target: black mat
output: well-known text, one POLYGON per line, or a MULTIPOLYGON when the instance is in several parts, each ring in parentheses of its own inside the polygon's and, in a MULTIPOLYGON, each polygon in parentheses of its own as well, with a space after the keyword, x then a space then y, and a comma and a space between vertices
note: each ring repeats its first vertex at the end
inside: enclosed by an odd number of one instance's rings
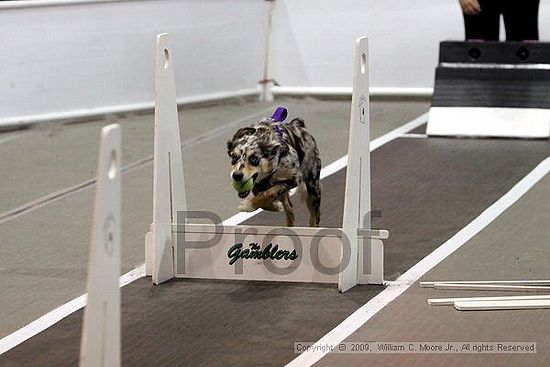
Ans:
POLYGON ((550 109, 550 71, 536 66, 540 64, 547 64, 550 56, 550 43, 500 42, 459 42, 448 41, 440 43, 439 64, 436 69, 435 84, 432 100, 432 106, 443 107, 502 107, 550 109))
MULTIPOLYGON (((292 358, 293 341, 316 341, 319 337, 338 324, 348 315, 378 293, 383 287, 367 286, 357 287, 344 294, 338 294, 334 286, 280 283, 173 280, 159 286, 151 286, 151 278, 141 278, 122 289, 122 366, 267 366, 280 365, 292 358)), ((0 366, 78 366, 78 361, 82 316, 82 309, 0 357, 0 366)))
MULTIPOLYGON (((152 286, 149 279, 140 279, 122 289, 122 358, 124 366, 281 366, 294 358, 292 346, 294 341, 316 341, 383 288, 373 286, 360 286, 344 294, 338 294, 334 286, 325 285, 205 281, 172 281, 157 287, 152 286)), ((373 220, 374 227, 390 229, 390 238, 386 244, 386 279, 394 279, 458 231, 506 192, 550 153, 548 142, 542 141, 431 139, 399 139, 376 150, 372 157, 372 185, 373 209, 381 211, 382 216, 373 220)), ((77 366, 82 314, 78 312, 1 356, 0 366, 77 366)), ((323 226, 337 227, 341 224, 345 170, 323 180, 323 226)), ((275 224, 282 222, 281 214, 263 213, 248 223, 275 224)), ((303 206, 297 205, 297 220, 302 224, 308 221, 303 206)))
POLYGON ((485 63, 496 64, 547 64, 550 59, 550 43, 546 42, 538 42, 534 43, 528 42, 511 42, 489 41, 480 42, 478 41, 444 41, 440 43, 439 63, 474 63, 481 64, 485 63))
POLYGON ((550 70, 540 69, 516 69, 452 68, 439 66, 436 70, 436 79, 432 103, 432 107, 501 107, 550 109, 550 70))

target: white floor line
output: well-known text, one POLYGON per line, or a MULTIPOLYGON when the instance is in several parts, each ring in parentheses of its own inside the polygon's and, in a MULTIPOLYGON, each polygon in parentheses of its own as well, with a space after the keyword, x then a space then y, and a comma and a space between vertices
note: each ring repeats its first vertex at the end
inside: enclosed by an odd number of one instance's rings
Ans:
POLYGON ((400 136, 402 138, 410 138, 423 139, 428 138, 427 134, 408 133, 407 133, 400 136))
MULTIPOLYGON (((83 294, 44 315, 32 322, 5 337, 0 340, 0 355, 4 353, 48 328, 86 305, 87 294, 83 294)), ((145 275, 145 264, 143 264, 138 267, 121 276, 119 280, 120 287, 122 287, 145 275)))
POLYGON ((10 137, 0 138, 0 144, 5 143, 17 138, 17 136, 8 136, 10 137))
POLYGON ((0 144, 6 143, 10 141, 14 140, 22 136, 25 132, 17 132, 13 133, 9 133, 12 134, 3 138, 0 138, 0 144))
POLYGON ((447 241, 407 271, 394 282, 389 283, 388 287, 356 311, 322 338, 307 352, 303 353, 286 365, 286 367, 311 366, 317 362, 327 354, 320 346, 325 345, 337 345, 357 330, 387 305, 404 292, 422 276, 442 261, 472 238, 518 200, 550 171, 550 156, 538 165, 526 176, 516 184, 513 188, 447 241))
MULTIPOLYGON (((0 355, 53 325, 64 318, 86 305, 86 295, 84 294, 44 315, 27 325, 0 340, 0 355)), ((370 142, 370 150, 373 151, 403 134, 427 122, 427 112, 415 119, 397 128, 370 142)), ((322 179, 331 175, 346 167, 347 163, 347 155, 322 168, 321 175, 322 179)), ((145 275, 145 264, 140 266, 120 277, 121 287, 145 275)), ((240 212, 226 220, 222 223, 227 226, 236 225, 260 213, 261 209, 254 212, 248 213, 240 212)))

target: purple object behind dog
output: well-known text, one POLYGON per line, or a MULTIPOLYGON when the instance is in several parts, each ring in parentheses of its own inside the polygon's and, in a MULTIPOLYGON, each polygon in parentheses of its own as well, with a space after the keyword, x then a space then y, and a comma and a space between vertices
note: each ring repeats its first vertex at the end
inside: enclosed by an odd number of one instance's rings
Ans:
POLYGON ((278 122, 283 122, 286 118, 288 113, 286 108, 281 106, 277 107, 272 116, 271 119, 278 122))

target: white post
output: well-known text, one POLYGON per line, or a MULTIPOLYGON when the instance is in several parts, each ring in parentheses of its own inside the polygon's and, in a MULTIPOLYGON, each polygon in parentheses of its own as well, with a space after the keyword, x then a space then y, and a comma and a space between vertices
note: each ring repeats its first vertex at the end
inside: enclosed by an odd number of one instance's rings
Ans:
POLYGON ((356 40, 355 60, 351 109, 348 152, 348 156, 343 221, 343 232, 347 237, 349 241, 343 241, 344 252, 346 251, 345 247, 349 246, 349 262, 342 261, 343 268, 340 274, 338 287, 340 292, 344 292, 357 284, 359 274, 358 270, 359 238, 357 232, 358 228, 366 230, 370 229, 370 154, 369 145, 370 141, 369 96, 368 49, 368 39, 364 37, 356 40))
POLYGON ((80 366, 84 367, 101 366, 120 366, 120 290, 119 286, 120 266, 120 162, 121 155, 120 144, 121 137, 119 124, 114 124, 103 128, 101 134, 101 142, 97 174, 98 178, 95 200, 94 216, 89 259, 87 293, 87 305, 84 312, 80 357, 80 366))
POLYGON ((171 224, 177 222, 177 213, 186 210, 186 199, 180 138, 175 84, 174 59, 168 34, 161 34, 157 36, 156 59, 156 83, 154 157, 153 212, 152 234, 150 238, 154 249, 146 249, 146 253, 153 254, 152 268, 152 278, 154 284, 159 284, 174 277, 176 249, 172 242, 171 224))
POLYGON ((272 50, 273 21, 273 17, 275 6, 275 0, 266 0, 268 7, 268 17, 266 33, 265 47, 264 62, 263 79, 261 83, 262 90, 260 96, 260 101, 269 102, 274 100, 272 89, 272 85, 273 83, 271 74, 272 50))

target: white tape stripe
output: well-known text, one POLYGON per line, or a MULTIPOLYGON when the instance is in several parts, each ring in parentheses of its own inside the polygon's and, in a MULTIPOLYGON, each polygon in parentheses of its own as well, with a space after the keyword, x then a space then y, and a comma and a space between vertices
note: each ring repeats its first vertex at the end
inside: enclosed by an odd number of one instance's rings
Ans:
POLYGON ((407 138, 424 139, 428 137, 426 134, 424 134, 408 133, 400 136, 400 138, 407 138))
MULTIPOLYGON (((0 340, 0 355, 4 353, 48 328, 86 305, 87 294, 84 294, 55 309, 0 340)), ((119 280, 120 287, 122 287, 145 275, 145 264, 143 264, 138 267, 121 276, 119 280)))
POLYGON ((12 136, 8 136, 4 138, 0 139, 0 144, 6 143, 13 140, 18 138, 20 136, 18 135, 10 135, 12 136))
MULTIPOLYGON (((0 340, 0 355, 53 325, 70 314, 85 306, 86 302, 86 295, 82 295, 46 314, 20 329, 0 340)), ((377 149, 381 146, 397 138, 401 135, 427 122, 428 112, 409 122, 370 142, 370 150, 373 151, 377 149)), ((330 164, 321 170, 321 179, 332 175, 347 166, 347 155, 330 164)), ((225 220, 222 224, 227 226, 239 224, 246 220, 251 218, 261 212, 261 208, 257 211, 249 213, 239 213, 225 220)), ((142 265, 126 274, 121 277, 121 287, 145 275, 145 264, 142 265)))
POLYGON ((550 64, 508 64, 486 63, 452 63, 444 62, 439 64, 440 67, 462 69, 513 69, 536 70, 550 70, 550 64))
POLYGON ((344 340, 358 329, 387 305, 404 292, 423 275, 442 261, 472 238, 518 200, 550 171, 550 156, 536 166, 530 173, 517 183, 514 187, 471 222, 447 241, 407 271, 394 282, 390 283, 388 287, 356 311, 318 341, 309 351, 302 354, 286 365, 285 367, 312 366, 328 353, 322 351, 321 345, 336 345, 344 340))

